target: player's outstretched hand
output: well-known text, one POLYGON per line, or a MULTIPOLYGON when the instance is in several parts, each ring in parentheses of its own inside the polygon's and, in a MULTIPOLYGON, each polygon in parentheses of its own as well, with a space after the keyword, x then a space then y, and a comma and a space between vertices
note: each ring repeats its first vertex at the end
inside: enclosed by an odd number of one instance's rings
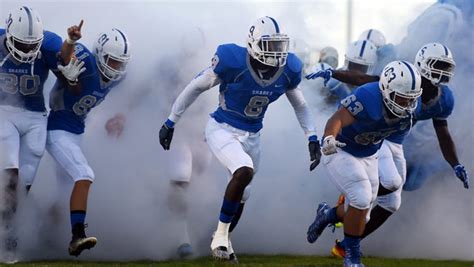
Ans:
POLYGON ((469 178, 466 171, 464 166, 460 164, 458 165, 457 165, 453 168, 457 177, 463 182, 464 188, 468 189, 469 187, 469 178))
POLYGON ((113 137, 119 138, 121 135, 124 129, 125 121, 125 115, 121 113, 118 113, 113 117, 108 120, 105 125, 106 130, 108 136, 113 137))
POLYGON ((319 142, 318 141, 316 137, 315 139, 317 140, 312 140, 310 139, 308 146, 310 155, 310 159, 311 163, 310 167, 310 171, 312 171, 319 165, 321 157, 321 150, 319 142))
POLYGON ((326 69, 328 70, 322 70, 317 72, 311 73, 305 76, 305 78, 309 80, 309 79, 313 79, 320 78, 320 77, 324 79, 324 85, 325 87, 330 79, 331 79, 333 72, 331 69, 326 69))
POLYGON ((87 69, 84 67, 84 62, 73 57, 70 61, 68 65, 64 66, 58 64, 58 69, 68 81, 72 83, 76 83, 78 80, 79 75, 85 71, 87 69))
POLYGON ((337 153, 337 149, 338 147, 340 148, 346 146, 346 144, 341 142, 337 141, 334 136, 330 135, 328 136, 326 136, 323 140, 322 153, 325 155, 330 155, 336 153, 337 153))
POLYGON ((79 24, 80 25, 74 25, 70 27, 67 29, 68 37, 68 43, 72 44, 79 40, 82 37, 81 30, 83 24, 83 20, 81 20, 79 24))
POLYGON ((162 126, 159 132, 159 137, 160 143, 162 146, 164 150, 169 150, 173 135, 174 131, 174 127, 173 129, 174 124, 172 121, 168 120, 162 125, 162 126))

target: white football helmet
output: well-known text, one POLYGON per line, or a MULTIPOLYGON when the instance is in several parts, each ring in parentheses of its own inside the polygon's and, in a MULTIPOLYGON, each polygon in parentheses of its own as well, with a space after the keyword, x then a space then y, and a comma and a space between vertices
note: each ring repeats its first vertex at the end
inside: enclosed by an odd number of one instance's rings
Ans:
POLYGON ((379 88, 381 91, 385 105, 396 117, 406 117, 416 109, 417 105, 417 99, 422 95, 421 80, 421 76, 419 72, 412 64, 405 61, 393 61, 385 66, 381 74, 379 82, 379 88))
POLYGON ((266 16, 259 19, 250 27, 247 39, 247 51, 254 59, 266 65, 276 67, 280 67, 285 65, 288 54, 289 44, 289 37, 285 34, 281 34, 279 26, 274 18, 266 16))
POLYGON ((386 40, 384 35, 383 34, 383 33, 378 30, 374 29, 369 29, 363 32, 362 32, 358 39, 359 40, 368 40, 372 42, 377 48, 377 49, 385 45, 386 44, 386 40))
POLYGON ((124 33, 118 29, 114 28, 109 31, 100 34, 94 46, 94 53, 99 71, 109 80, 118 81, 126 72, 126 68, 127 64, 130 59, 130 45, 128 39, 124 33))
POLYGON ((377 49, 373 43, 369 41, 365 40, 360 40, 350 44, 347 49, 345 57, 345 68, 348 70, 354 70, 362 72, 368 74, 372 72, 374 64, 376 63, 377 57, 377 52, 376 54, 377 49))
POLYGON ((329 47, 325 47, 320 50, 320 62, 329 64, 333 69, 336 69, 338 65, 338 53, 336 49, 328 46, 329 47))
POLYGON ((432 82, 432 84, 436 86, 443 83, 448 83, 454 74, 455 62, 452 55, 451 51, 445 46, 439 43, 430 43, 423 46, 418 52, 415 58, 415 64, 416 68, 420 71, 421 75, 432 82))
POLYGON ((40 51, 41 45, 44 37, 42 20, 36 11, 26 6, 19 7, 21 8, 16 9, 10 13, 6 21, 6 46, 11 55, 18 61, 22 63, 32 63, 37 57, 40 51))

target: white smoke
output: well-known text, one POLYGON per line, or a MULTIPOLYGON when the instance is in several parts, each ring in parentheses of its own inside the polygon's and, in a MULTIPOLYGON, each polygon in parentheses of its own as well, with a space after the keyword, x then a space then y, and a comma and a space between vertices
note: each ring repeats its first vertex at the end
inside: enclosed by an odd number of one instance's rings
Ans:
MULTIPOLYGON (((113 90, 104 102, 90 113, 83 139, 83 150, 97 177, 90 194, 87 222, 91 225, 87 232, 98 237, 99 243, 93 250, 84 252, 80 259, 99 260, 167 259, 174 257, 179 231, 175 221, 171 220, 166 201, 169 182, 166 176, 166 154, 158 143, 158 130, 171 108, 170 91, 177 92, 202 69, 208 66, 217 44, 234 42, 243 45, 248 27, 254 19, 266 15, 274 16, 290 37, 303 39, 313 47, 320 48, 330 44, 337 47, 342 58, 345 46, 344 34, 345 20, 344 4, 331 1, 286 3, 254 2, 194 2, 56 1, 24 1, 42 16, 46 28, 65 37, 67 27, 85 19, 82 42, 90 47, 95 37, 104 29, 117 27, 126 32, 131 42, 132 56, 127 77, 123 84, 113 90), (120 140, 107 137, 104 127, 105 121, 118 112, 126 113, 128 122, 120 140), (168 59, 171 69, 182 66, 181 81, 174 87, 168 85, 169 77, 160 77, 156 69, 168 59), (197 56, 188 61, 176 50, 195 49, 197 56), (192 41, 187 35, 194 36, 197 27, 204 33, 205 43, 192 41), (137 95, 144 95, 134 102, 137 95)), ((325 233, 315 245, 307 244, 305 235, 307 227, 313 220, 317 203, 324 201, 336 201, 338 194, 322 165, 310 174, 307 144, 290 105, 283 99, 269 107, 262 134, 262 155, 260 169, 252 184, 252 192, 239 225, 232 237, 236 253, 282 253, 327 255, 337 235, 325 233)), ((421 190, 404 194, 402 209, 371 237, 363 242, 363 251, 369 255, 403 257, 473 259, 473 193, 465 190, 449 170, 443 180, 431 179, 421 190)), ((20 212, 20 245, 23 260, 68 258, 66 247, 69 241, 68 190, 58 193, 53 160, 46 154, 34 185, 20 212), (61 197, 63 205, 59 216, 51 216, 50 203, 61 197), (46 240, 50 246, 38 245, 46 240)), ((216 224, 227 177, 226 170, 214 159, 205 172, 192 180, 189 192, 190 205, 189 218, 191 240, 198 255, 208 255, 211 234, 216 224)), ((449 122, 451 131, 458 145, 459 156, 472 174, 472 125, 468 117, 472 112, 472 94, 469 87, 473 81, 466 68, 458 64, 454 85, 458 104, 449 122)), ((217 88, 200 97, 177 126, 175 142, 189 138, 202 138, 207 115, 217 106, 217 88), (195 111, 205 115, 194 122, 195 111)), ((361 26, 362 16, 354 17, 356 31, 374 27, 385 32, 389 41, 399 42, 406 26, 418 15, 415 9, 397 24, 391 19, 371 21, 361 26)), ((330 113, 317 109, 318 95, 311 91, 311 83, 304 81, 302 86, 313 109, 319 136, 330 113)), ((472 51, 460 45, 472 42, 472 37, 465 42, 448 44, 457 58, 465 58, 466 65, 473 66, 472 51)), ((8 10, 18 5, 17 1, 0 0, 0 17, 5 18, 8 10)), ((386 10, 383 17, 397 17, 386 10)), ((44 89, 50 88, 53 78, 44 89)), ((360 5, 365 1, 354 1, 360 5)))

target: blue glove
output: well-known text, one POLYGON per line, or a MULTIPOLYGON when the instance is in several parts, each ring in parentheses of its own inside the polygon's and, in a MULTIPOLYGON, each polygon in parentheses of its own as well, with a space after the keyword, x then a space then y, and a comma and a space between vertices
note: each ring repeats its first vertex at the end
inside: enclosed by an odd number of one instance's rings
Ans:
POLYGON ((331 79, 333 72, 331 69, 326 69, 328 70, 322 70, 317 72, 311 73, 305 76, 305 78, 309 80, 309 79, 313 79, 320 78, 320 77, 324 79, 324 86, 326 86, 328 81, 331 79))
POLYGON ((460 164, 458 165, 457 165, 453 168, 457 177, 463 182, 464 186, 464 188, 468 189, 469 187, 469 179, 466 171, 464 166, 460 164))

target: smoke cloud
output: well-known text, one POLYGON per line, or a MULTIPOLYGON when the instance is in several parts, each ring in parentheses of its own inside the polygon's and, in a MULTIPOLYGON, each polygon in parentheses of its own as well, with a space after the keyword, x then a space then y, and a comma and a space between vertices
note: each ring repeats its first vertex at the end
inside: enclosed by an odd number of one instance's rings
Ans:
MULTIPOLYGON (((113 27, 123 29, 131 41, 132 59, 128 67, 127 79, 110 93, 106 100, 89 114, 83 139, 83 150, 96 176, 90 195, 87 219, 89 226, 86 232, 99 238, 97 247, 81 256, 80 260, 129 260, 144 259, 157 260, 174 258, 180 235, 179 222, 172 216, 168 206, 168 152, 163 151, 158 141, 158 131, 169 112, 174 98, 195 75, 208 66, 218 44, 234 42, 243 46, 249 25, 258 17, 268 15, 275 17, 291 38, 304 40, 313 50, 332 45, 338 48, 341 59, 345 48, 345 32, 333 32, 345 27, 345 5, 332 1, 285 3, 254 2, 108 1, 24 1, 39 12, 47 29, 66 37, 66 28, 84 19, 82 43, 90 47, 100 31, 113 27), (120 138, 108 137, 104 128, 105 122, 118 112, 126 114, 125 130, 120 138)), ((335 239, 343 237, 340 230, 333 234, 327 230, 315 245, 306 243, 306 229, 314 218, 317 205, 320 201, 336 202, 338 194, 322 165, 310 174, 307 142, 288 101, 283 99, 269 106, 262 133, 262 153, 260 169, 252 183, 252 192, 239 225, 232 237, 234 247, 238 253, 327 255, 335 239)), ((376 256, 456 259, 473 260, 474 243, 473 214, 474 194, 464 189, 442 158, 435 138, 430 138, 426 146, 447 169, 432 176, 420 191, 404 192, 401 210, 362 244, 363 254, 376 256)), ((220 206, 229 173, 215 159, 205 160, 210 153, 203 143, 205 123, 218 102, 217 88, 200 96, 176 127, 176 135, 171 146, 191 141, 195 158, 203 158, 201 171, 194 170, 187 196, 189 203, 188 217, 190 237, 197 255, 208 255, 211 235, 217 223, 220 206)), ((70 238, 68 208, 71 184, 55 178, 55 163, 46 152, 31 192, 20 205, 18 219, 21 260, 54 259, 69 259, 66 248, 70 238)), ((472 45, 472 16, 454 12, 464 17, 457 19, 451 35, 440 37, 453 51, 457 64, 452 87, 457 101, 455 110, 449 120, 449 128, 457 144, 459 156, 469 173, 473 173, 473 126, 471 122, 473 92, 470 87, 474 81, 470 72, 474 64, 472 45)), ((410 35, 407 25, 420 14, 412 9, 395 27, 392 19, 372 21, 362 24, 359 11, 355 31, 378 26, 396 46, 402 57, 411 60, 421 44, 435 40, 418 40, 415 31, 410 35)), ((321 97, 312 88, 312 83, 304 81, 301 86, 313 110, 319 137, 330 114, 328 110, 321 110, 321 97)), ((9 10, 17 6, 17 0, 0 0, 0 17, 5 18, 9 10)), ((444 29, 427 25, 426 30, 437 34, 444 29)), ((55 80, 52 76, 45 87, 46 92, 55 80)))

